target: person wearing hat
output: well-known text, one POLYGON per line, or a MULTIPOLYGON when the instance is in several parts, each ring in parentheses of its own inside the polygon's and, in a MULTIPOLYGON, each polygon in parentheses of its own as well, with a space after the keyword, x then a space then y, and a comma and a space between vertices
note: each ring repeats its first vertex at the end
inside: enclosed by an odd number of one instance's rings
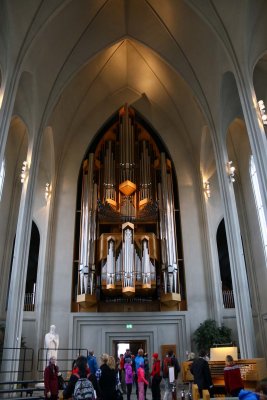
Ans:
POLYGON ((161 370, 161 368, 160 361, 158 357, 158 353, 154 353, 152 356, 153 360, 152 370, 151 374, 152 380, 151 391, 152 389, 152 400, 159 400, 161 399, 160 390, 160 383, 162 378, 160 374, 161 370))

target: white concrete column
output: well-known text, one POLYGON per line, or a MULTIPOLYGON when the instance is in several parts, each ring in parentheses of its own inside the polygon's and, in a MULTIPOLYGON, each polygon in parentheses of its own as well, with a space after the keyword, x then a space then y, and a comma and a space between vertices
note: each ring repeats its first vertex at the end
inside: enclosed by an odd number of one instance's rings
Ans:
POLYGON ((12 266, 12 270, 10 283, 6 321, 4 348, 10 348, 4 351, 3 358, 2 367, 2 371, 11 371, 3 374, 5 381, 17 379, 19 362, 20 346, 21 339, 25 292, 29 250, 32 222, 32 210, 33 196, 38 163, 39 159, 37 146, 32 146, 28 151, 27 160, 30 164, 29 174, 23 185, 17 226, 16 237, 12 266))
POLYGON ((5 148, 9 130, 11 117, 13 108, 14 101, 14 97, 13 92, 11 88, 11 83, 9 77, 7 77, 7 81, 5 84, 3 98, 0 110, 0 166, 4 157, 5 148))
POLYGON ((219 182, 220 186, 224 209, 224 215, 229 254, 235 305, 238 335, 241 358, 253 358, 256 354, 254 330, 248 283, 245 264, 238 217, 233 185, 230 181, 226 171, 226 164, 228 160, 225 145, 219 140, 216 145, 216 158, 219 182))
POLYGON ((267 219, 267 139, 258 106, 258 100, 254 89, 252 81, 248 74, 244 74, 244 80, 243 84, 239 89, 240 99, 241 101, 249 139, 256 168, 259 185, 265 216, 267 219))

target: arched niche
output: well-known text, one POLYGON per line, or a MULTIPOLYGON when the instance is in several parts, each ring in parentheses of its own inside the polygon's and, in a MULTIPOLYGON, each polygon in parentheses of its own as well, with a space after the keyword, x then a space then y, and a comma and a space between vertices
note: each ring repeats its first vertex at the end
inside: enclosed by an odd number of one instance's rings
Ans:
POLYGON ((77 208, 75 230, 73 281, 73 309, 80 311, 150 311, 186 309, 184 270, 177 181, 171 158, 159 136, 137 111, 125 105, 113 115, 97 134, 88 149, 82 162, 77 191, 77 208), (77 297, 78 309, 74 304, 77 297), (168 206, 172 211, 167 214, 168 206))
POLYGON ((29 252, 27 272, 25 292, 24 311, 34 311, 35 305, 36 287, 38 267, 39 252, 40 244, 40 236, 38 228, 35 222, 33 220, 32 225, 30 243, 29 252))
POLYGON ((223 301, 224 308, 234 308, 235 306, 233 292, 232 279, 230 266, 230 262, 228 248, 224 219, 222 219, 218 227, 216 235, 217 248, 218 254, 220 272, 221 282, 221 286, 223 301))

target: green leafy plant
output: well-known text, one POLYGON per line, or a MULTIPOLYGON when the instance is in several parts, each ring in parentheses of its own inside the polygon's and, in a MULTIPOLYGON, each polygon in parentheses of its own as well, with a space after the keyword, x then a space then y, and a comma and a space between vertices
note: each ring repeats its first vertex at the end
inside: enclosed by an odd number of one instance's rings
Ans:
POLYGON ((200 325, 193 334, 193 341, 196 345, 198 352, 202 349, 209 352, 210 348, 215 344, 222 344, 231 343, 232 341, 231 337, 232 333, 232 329, 222 325, 220 328, 217 324, 216 321, 211 319, 207 319, 202 323, 200 325))

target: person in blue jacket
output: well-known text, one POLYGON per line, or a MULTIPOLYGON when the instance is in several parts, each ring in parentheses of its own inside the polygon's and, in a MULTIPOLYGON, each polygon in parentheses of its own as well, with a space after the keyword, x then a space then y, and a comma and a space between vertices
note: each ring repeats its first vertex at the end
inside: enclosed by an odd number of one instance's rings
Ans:
POLYGON ((98 370, 98 366, 96 358, 94 355, 94 351, 90 350, 92 351, 89 351, 89 354, 87 358, 87 361, 90 371, 91 374, 95 375, 97 370, 98 370))

